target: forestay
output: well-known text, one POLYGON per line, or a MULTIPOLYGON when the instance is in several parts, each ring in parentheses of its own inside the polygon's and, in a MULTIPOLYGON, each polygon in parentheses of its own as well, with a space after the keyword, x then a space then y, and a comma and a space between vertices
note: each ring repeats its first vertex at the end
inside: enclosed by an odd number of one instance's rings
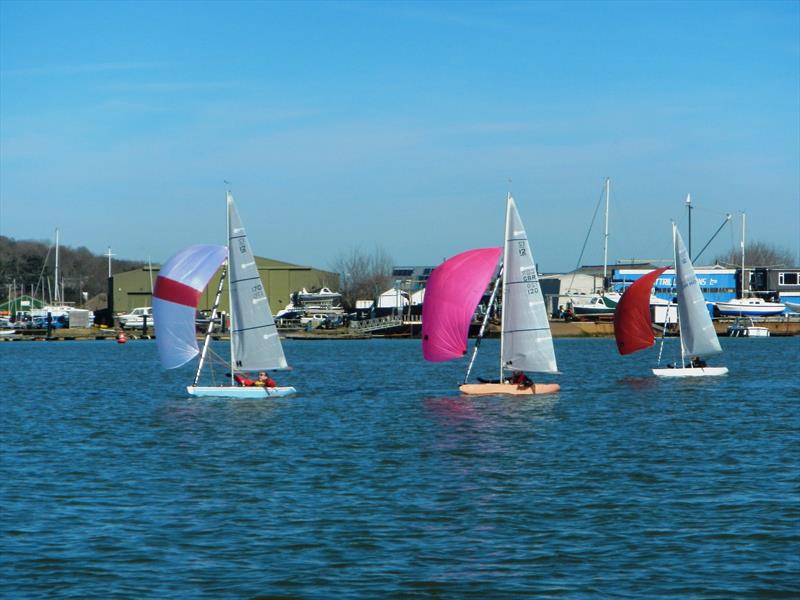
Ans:
POLYGON ((259 274, 255 259, 244 228, 235 206, 232 194, 227 193, 229 239, 229 253, 232 361, 236 370, 251 371, 269 369, 284 369, 288 367, 280 341, 276 325, 272 315, 267 295, 259 274))
POLYGON ((681 343, 684 355, 699 356, 706 356, 722 352, 721 347, 707 308, 703 295, 699 287, 693 266, 677 228, 673 224, 673 229, 676 259, 676 279, 678 303, 678 311, 681 343))
POLYGON ((217 245, 192 245, 180 251, 168 260, 161 268, 154 287, 153 298, 153 313, 155 324, 157 346, 161 362, 164 368, 170 369, 179 367, 195 357, 199 352, 196 338, 195 319, 198 303, 202 293, 208 282, 227 257, 228 248, 217 245))
POLYGON ((477 305, 480 301, 497 267, 502 248, 485 248, 466 251, 447 260, 433 270, 428 280, 423 307, 422 334, 422 346, 424 359, 434 362, 449 360, 462 357, 466 353, 469 329, 477 305))
POLYGON ((550 328, 539 279, 526 232, 518 213, 513 199, 509 194, 507 202, 502 313, 501 365, 502 369, 558 373, 550 328))

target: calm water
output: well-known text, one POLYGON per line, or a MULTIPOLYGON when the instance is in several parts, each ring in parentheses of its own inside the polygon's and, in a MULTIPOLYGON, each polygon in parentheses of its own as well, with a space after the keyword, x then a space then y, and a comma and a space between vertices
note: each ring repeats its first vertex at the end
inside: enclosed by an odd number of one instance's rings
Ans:
MULTIPOLYGON (((725 354, 710 363, 728 365, 730 376, 699 381, 658 381, 649 374, 658 350, 619 358, 612 340, 556 340, 563 393, 526 399, 461 397, 454 391, 464 365, 423 363, 418 340, 288 341, 284 349, 295 370, 278 378, 302 391, 297 397, 267 401, 193 400, 181 392, 192 376, 192 367, 164 373, 158 366, 154 342, 0 343, 1 516, 0 591, 4 597, 61 597, 478 598, 780 598, 800 595, 800 339, 722 339, 725 354)), ((497 341, 487 340, 476 373, 487 377, 495 372, 497 341)))

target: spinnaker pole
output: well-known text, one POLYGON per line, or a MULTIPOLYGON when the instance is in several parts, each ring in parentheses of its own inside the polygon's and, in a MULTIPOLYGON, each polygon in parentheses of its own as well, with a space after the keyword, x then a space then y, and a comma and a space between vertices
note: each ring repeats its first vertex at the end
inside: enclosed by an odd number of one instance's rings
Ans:
MULTIPOLYGON (((210 321, 207 330, 201 355, 193 384, 193 388, 197 386, 204 363, 213 330, 215 320, 218 313, 217 311, 220 301, 224 282, 226 275, 226 270, 227 260, 223 265, 223 269, 221 275, 212 310, 210 321)), ((231 377, 233 377, 233 372, 231 372, 231 377)))
POLYGON ((471 359, 470 359, 463 383, 466 384, 478 352, 479 347, 484 334, 485 329, 494 306, 496 297, 500 282, 502 281, 503 268, 502 265, 496 279, 491 296, 490 297, 489 304, 476 340, 471 359))

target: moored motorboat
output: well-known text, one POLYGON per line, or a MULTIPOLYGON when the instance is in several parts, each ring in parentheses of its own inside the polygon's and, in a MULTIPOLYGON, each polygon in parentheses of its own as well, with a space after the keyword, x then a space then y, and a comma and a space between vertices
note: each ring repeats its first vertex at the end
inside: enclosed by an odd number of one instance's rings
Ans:
POLYGON ((786 309, 786 305, 779 302, 768 302, 762 298, 758 297, 751 297, 747 298, 738 298, 723 302, 716 302, 715 305, 720 315, 725 316, 744 316, 748 317, 757 316, 774 316, 783 313, 786 309))

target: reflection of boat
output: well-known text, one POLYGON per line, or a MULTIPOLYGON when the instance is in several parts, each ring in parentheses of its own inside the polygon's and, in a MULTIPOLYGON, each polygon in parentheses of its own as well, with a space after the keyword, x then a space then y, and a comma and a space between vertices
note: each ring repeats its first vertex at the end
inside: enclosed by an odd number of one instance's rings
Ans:
POLYGON ((677 290, 677 309, 681 348, 681 362, 673 368, 656 368, 652 370, 655 375, 663 377, 707 376, 725 375, 728 371, 726 367, 695 366, 695 358, 717 354, 722 352, 720 344, 701 291, 689 256, 676 226, 673 223, 673 238, 675 257, 675 282, 677 290), (687 357, 693 358, 691 363, 685 367, 687 357))
POLYGON ((756 326, 752 318, 745 318, 737 317, 736 321, 728 327, 727 332, 730 337, 769 337, 770 333, 768 327, 756 326))
MULTIPOLYGON (((554 392, 560 389, 559 384, 535 384, 526 386, 507 383, 505 377, 505 370, 557 373, 557 368, 551 334, 538 277, 527 236, 513 199, 509 193, 507 201, 503 266, 498 274, 489 304, 493 306, 500 284, 503 288, 501 336, 500 376, 498 382, 466 383, 491 311, 487 311, 464 382, 459 388, 461 392, 470 395, 521 394, 528 395, 554 392)), ((458 358, 466 354, 468 330, 477 306, 494 272, 501 252, 499 247, 464 252, 444 262, 431 273, 426 290, 426 300, 423 305, 422 342, 424 358, 431 361, 440 361, 458 358)))
POLYGON ((234 384, 239 372, 275 370, 288 368, 264 287, 246 233, 234 204, 232 195, 227 193, 228 228, 228 246, 193 245, 177 253, 161 268, 154 291, 153 307, 157 322, 157 344, 162 364, 166 369, 179 367, 200 354, 195 337, 195 317, 198 303, 203 290, 220 265, 225 265, 216 295, 208 330, 193 383, 187 387, 187 392, 194 396, 202 396, 257 399, 272 396, 284 396, 296 392, 294 387, 241 387, 234 384), (227 276, 229 280, 228 287, 231 323, 230 332, 230 358, 227 362, 213 353, 210 344, 223 284, 227 276), (224 386, 198 386, 207 359, 216 359, 229 369, 230 383, 224 386))
POLYGON ((781 314, 785 311, 786 305, 782 303, 778 303, 766 302, 763 298, 755 297, 734 299, 724 302, 716 302, 715 305, 722 316, 768 316, 781 314))

